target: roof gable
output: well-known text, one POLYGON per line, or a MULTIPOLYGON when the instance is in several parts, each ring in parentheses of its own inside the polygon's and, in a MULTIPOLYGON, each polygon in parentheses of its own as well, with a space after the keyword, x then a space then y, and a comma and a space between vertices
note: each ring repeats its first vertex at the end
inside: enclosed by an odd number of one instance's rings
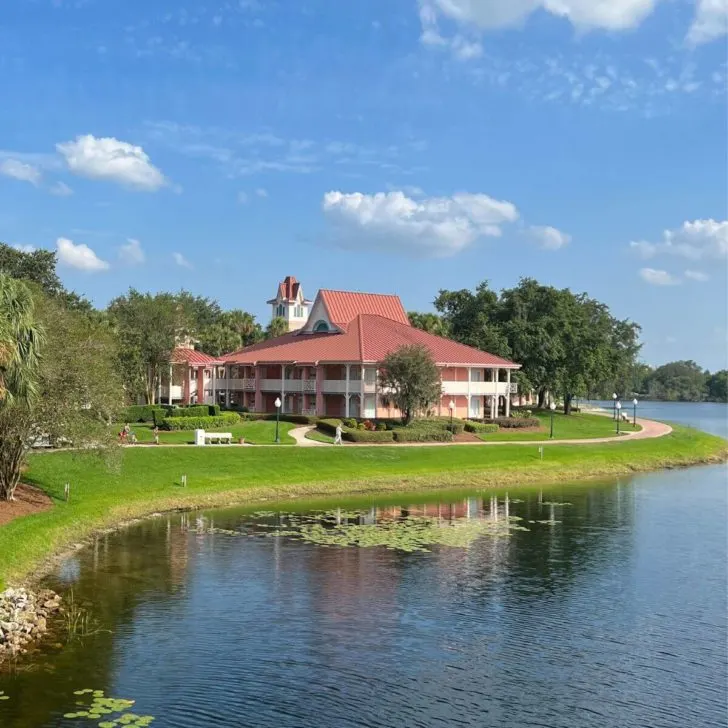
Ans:
POLYGON ((329 314, 331 322, 339 328, 345 329, 349 323, 359 315, 372 314, 409 326, 409 320, 399 297, 395 295, 388 295, 341 291, 322 289, 318 294, 329 314))

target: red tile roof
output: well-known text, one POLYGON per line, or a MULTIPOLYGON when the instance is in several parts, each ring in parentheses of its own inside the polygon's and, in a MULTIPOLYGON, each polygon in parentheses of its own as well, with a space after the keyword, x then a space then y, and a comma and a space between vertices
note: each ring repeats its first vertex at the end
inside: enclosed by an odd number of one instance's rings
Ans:
POLYGON ((332 323, 341 328, 346 328, 351 321, 359 315, 370 314, 380 316, 409 326, 409 321, 406 313, 398 296, 365 293, 338 291, 322 289, 319 293, 323 301, 332 323))
POLYGON ((172 353, 171 362, 179 364, 185 363, 192 366, 211 366, 217 363, 221 363, 220 358, 214 358, 202 352, 193 349, 182 347, 176 347, 172 353))
POLYGON ((379 315, 361 314, 354 318, 343 333, 331 333, 309 334, 294 332, 246 348, 221 358, 226 362, 240 364, 299 362, 304 363, 327 362, 379 362, 389 353, 404 345, 418 344, 427 347, 438 365, 461 365, 486 367, 521 368, 518 364, 468 346, 422 331, 411 326, 379 315))

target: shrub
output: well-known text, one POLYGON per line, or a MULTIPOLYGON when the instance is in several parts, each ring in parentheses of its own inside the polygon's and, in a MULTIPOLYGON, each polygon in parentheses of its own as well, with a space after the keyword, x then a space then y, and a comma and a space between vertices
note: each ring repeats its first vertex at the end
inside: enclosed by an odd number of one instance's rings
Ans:
POLYGON ((184 430, 207 429, 215 429, 227 427, 233 427, 240 424, 240 418, 238 414, 229 412, 213 417, 208 416, 200 417, 167 417, 162 420, 160 427, 166 430, 184 430))
POLYGON ((528 409, 514 409, 511 413, 511 417, 516 418, 532 418, 532 410, 528 409))
POLYGON ((358 424, 356 419, 354 418, 346 418, 342 420, 342 422, 345 427, 352 428, 352 429, 357 428, 358 424))
POLYGON ((393 442, 393 437, 394 433, 391 431, 370 431, 365 429, 349 430, 348 429, 344 431, 343 436, 347 441, 363 443, 378 443, 393 442))
MULTIPOLYGON (((316 416, 310 415, 285 414, 280 416, 280 420, 297 424, 310 425, 314 425, 318 423, 320 419, 316 416)), ((275 420, 275 414, 270 418, 275 420)))
MULTIPOLYGON (((219 416, 221 413, 221 409, 219 404, 215 404, 211 405, 208 405, 208 415, 211 416, 219 416)), ((243 408, 246 409, 248 408, 243 408)))
POLYGON ((400 443, 417 442, 450 442, 453 438, 453 434, 449 431, 443 429, 437 430, 431 430, 407 427, 395 430, 393 433, 395 441, 400 443))
POLYGON ((387 425, 383 422, 378 422, 376 425, 376 431, 380 432, 385 431, 387 431, 387 425))
POLYGON ((448 423, 445 427, 445 429, 455 435, 461 434, 465 428, 465 423, 459 422, 454 422, 451 424, 448 423))
POLYGON ((318 429, 326 434, 335 435, 336 429, 338 425, 342 424, 341 420, 333 418, 319 420, 318 425, 318 429))
POLYGON ((491 423, 496 424, 505 429, 511 429, 534 428, 540 427, 540 421, 534 417, 500 417, 488 421, 491 423))
POLYGON ((497 432, 500 429, 498 424, 494 423, 484 423, 472 421, 469 421, 464 424, 464 430, 471 433, 484 434, 497 432))
POLYGON ((126 408, 121 415, 124 422, 155 422, 155 415, 165 415, 167 412, 167 408, 157 405, 135 405, 126 408))
POLYGON ((202 417, 211 416, 208 405, 190 405, 180 407, 172 414, 169 416, 182 417, 202 417))

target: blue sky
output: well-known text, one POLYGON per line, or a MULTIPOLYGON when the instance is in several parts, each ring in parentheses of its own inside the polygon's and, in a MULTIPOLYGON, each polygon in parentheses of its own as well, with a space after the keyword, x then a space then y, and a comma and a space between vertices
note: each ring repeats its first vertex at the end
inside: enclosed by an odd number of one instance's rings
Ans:
POLYGON ((484 279, 497 288, 513 286, 522 275, 593 295, 643 325, 644 358, 651 363, 690 357, 713 369, 726 366, 726 257, 728 253, 725 0, 309 0, 300 2, 264 0, 15 0, 0 12, 0 241, 58 250, 64 283, 102 305, 131 286, 146 290, 189 290, 250 311, 267 323, 269 299, 282 276, 296 275, 310 296, 320 287, 399 293, 408 309, 428 310, 439 288, 471 288, 484 279))

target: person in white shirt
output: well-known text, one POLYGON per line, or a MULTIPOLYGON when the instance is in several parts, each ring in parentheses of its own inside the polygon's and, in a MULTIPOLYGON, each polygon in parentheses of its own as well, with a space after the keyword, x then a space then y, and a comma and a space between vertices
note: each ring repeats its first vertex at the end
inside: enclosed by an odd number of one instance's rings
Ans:
POLYGON ((336 428, 334 444, 339 445, 343 444, 342 437, 343 430, 342 427, 341 423, 339 423, 336 428))

